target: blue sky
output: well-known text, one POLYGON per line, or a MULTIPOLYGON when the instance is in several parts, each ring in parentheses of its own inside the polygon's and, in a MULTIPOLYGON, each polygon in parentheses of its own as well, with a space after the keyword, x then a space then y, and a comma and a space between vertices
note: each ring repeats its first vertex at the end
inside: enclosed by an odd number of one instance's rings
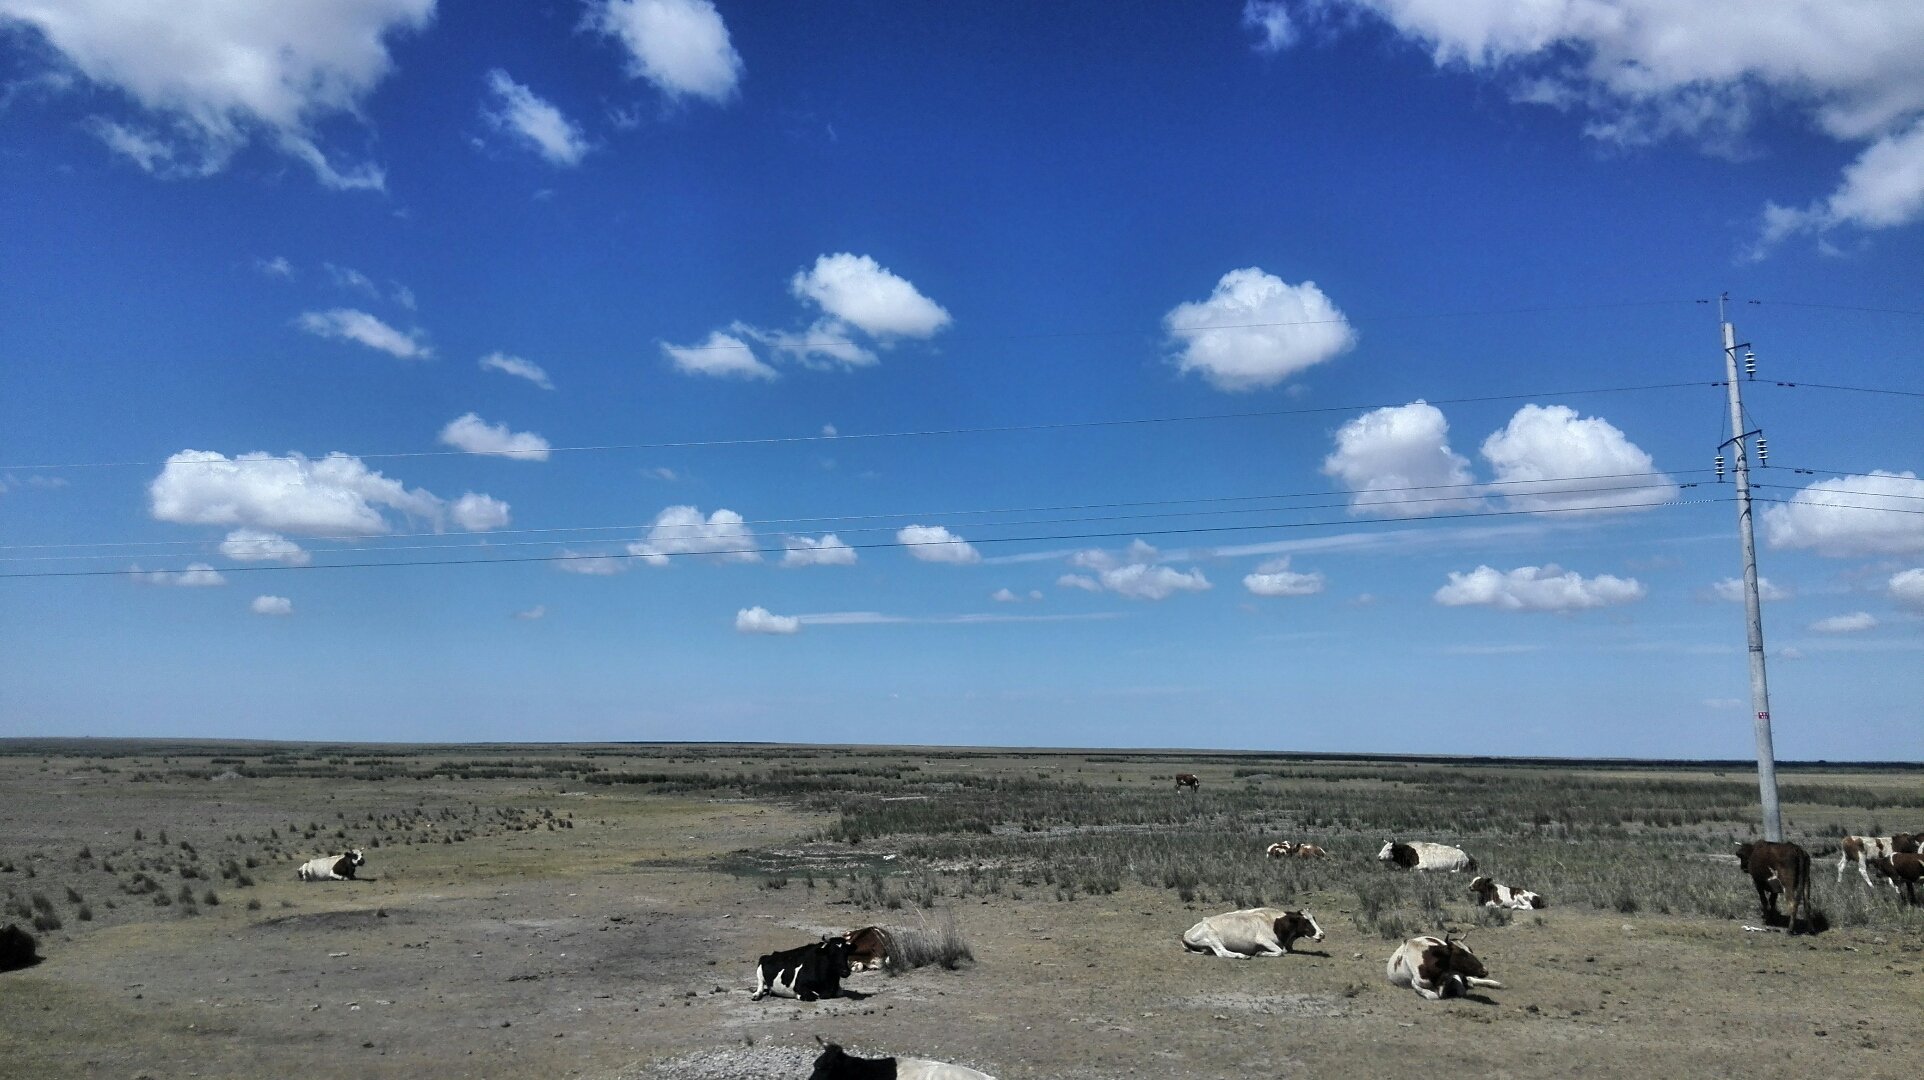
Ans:
POLYGON ((1751 748, 1733 488, 1707 471, 1727 431, 1716 294, 1760 362, 1745 404, 1771 440, 1758 526, 1778 749, 1785 758, 1924 758, 1924 378, 1924 14, 1882 4, 1781 2, 1732 23, 1712 4, 1619 0, 1576 6, 1374 0, 1158 6, 751 5, 664 0, 475 5, 0 0, 0 690, 0 733, 433 740, 720 739, 1745 758, 1751 748))

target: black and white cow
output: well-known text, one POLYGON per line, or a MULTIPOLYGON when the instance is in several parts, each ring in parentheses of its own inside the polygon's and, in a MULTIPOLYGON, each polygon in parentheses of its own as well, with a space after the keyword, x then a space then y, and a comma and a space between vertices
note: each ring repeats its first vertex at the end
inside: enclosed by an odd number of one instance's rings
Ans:
POLYGON ((365 857, 360 849, 353 849, 339 855, 319 857, 303 864, 297 870, 298 879, 305 882, 337 880, 355 880, 355 869, 365 864, 365 857))
POLYGON ((1387 980, 1394 986, 1411 988, 1428 1000, 1465 996, 1471 988, 1502 988, 1501 982, 1487 978, 1487 969, 1462 941, 1433 935, 1411 937, 1393 953, 1386 967, 1387 980))
POLYGON ((1516 910, 1543 909, 1546 905, 1542 896, 1534 892, 1497 883, 1490 877, 1480 875, 1470 883, 1469 890, 1475 896, 1479 906, 1516 910))
POLYGON ((37 944, 32 935, 14 924, 8 923, 0 932, 0 971, 9 971, 29 967, 40 962, 40 958, 37 954, 37 944))
POLYGON ((1418 841, 1403 842, 1387 841, 1379 853, 1379 860, 1401 868, 1423 871, 1438 871, 1457 872, 1477 869, 1475 859, 1459 848, 1437 843, 1418 841))
POLYGON ((869 1059, 850 1056, 838 1044, 826 1043, 822 1054, 816 1060, 809 1080, 996 1080, 992 1076, 967 1067, 922 1059, 893 1057, 869 1059))
POLYGON ((850 976, 849 943, 843 935, 826 935, 818 942, 761 956, 757 963, 755 987, 750 1000, 760 1000, 770 994, 807 1001, 842 996, 841 979, 850 976))

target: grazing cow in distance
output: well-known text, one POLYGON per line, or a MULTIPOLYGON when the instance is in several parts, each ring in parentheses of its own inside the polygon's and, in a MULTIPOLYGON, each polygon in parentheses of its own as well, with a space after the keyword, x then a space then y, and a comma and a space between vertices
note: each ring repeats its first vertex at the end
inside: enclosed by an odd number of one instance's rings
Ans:
POLYGON ((0 930, 0 971, 10 971, 29 967, 40 962, 36 942, 32 935, 14 924, 10 923, 0 930))
POLYGON ((1273 858, 1286 857, 1290 855, 1292 850, 1292 844, 1286 840, 1270 844, 1266 850, 1267 857, 1273 858))
POLYGON ((1325 933, 1306 910, 1293 911, 1264 907, 1236 911, 1208 917, 1198 922, 1182 935, 1182 942, 1186 949, 1197 952, 1210 952, 1219 957, 1246 958, 1256 955, 1275 956, 1287 953, 1295 941, 1305 937, 1322 941, 1325 933))
POLYGON ((1465 996, 1471 988, 1502 988, 1502 983, 1488 978, 1485 966, 1462 941, 1431 935, 1411 937, 1393 953, 1386 967, 1387 980, 1394 986, 1411 988, 1428 1000, 1465 996))
POLYGON ((297 871, 298 879, 305 882, 335 880, 355 880, 355 870, 366 862, 361 849, 353 849, 339 855, 317 858, 301 865, 297 871))
POLYGON ((893 941, 887 931, 877 926, 870 926, 856 930, 850 930, 841 936, 848 946, 848 955, 852 972, 882 969, 886 965, 893 941))
POLYGON ((1901 853, 1918 853, 1920 837, 1910 834, 1902 833, 1884 837, 1849 835, 1842 838, 1840 858, 1838 863, 1836 880, 1840 882, 1848 865, 1855 861, 1866 884, 1873 885, 1867 866, 1869 860, 1901 853))
POLYGON ((1801 846, 1785 842, 1756 841, 1738 844, 1736 854, 1741 868, 1751 876, 1758 895, 1761 911, 1767 924, 1783 920, 1789 933, 1796 933, 1800 914, 1808 930, 1811 880, 1809 855, 1801 846), (1790 910, 1787 919, 1777 908, 1780 894, 1788 899, 1790 910))
POLYGON ((1476 896, 1478 904, 1485 907, 1520 910, 1543 909, 1547 904, 1538 893, 1497 883, 1490 877, 1480 875, 1470 883, 1469 891, 1476 896))
POLYGON ((1179 773, 1174 776, 1175 790, 1179 793, 1186 790, 1199 790, 1200 778, 1194 774, 1188 773, 1179 773))
POLYGON ((1324 858, 1329 855, 1325 848, 1309 843, 1303 843, 1295 846, 1291 852, 1292 856, 1299 859, 1324 858))
POLYGON ((1871 866, 1897 890, 1901 881, 1906 901, 1914 906, 1919 903, 1916 887, 1924 877, 1924 857, 1916 853, 1899 852, 1889 856, 1879 856, 1871 861, 1871 866))
POLYGON ((755 988, 750 1000, 760 1000, 770 994, 807 1001, 842 996, 840 980, 850 974, 848 941, 841 935, 825 935, 821 941, 761 956, 757 963, 755 988))
POLYGON ((1457 872, 1477 869, 1476 861, 1461 849, 1447 845, 1421 841, 1403 842, 1390 841, 1385 843, 1378 856, 1379 860, 1401 868, 1423 871, 1438 871, 1457 872))
POLYGON ((849 1055, 836 1043, 825 1043, 823 1052, 815 1061, 809 1080, 996 1080, 992 1076, 967 1067, 922 1059, 893 1057, 869 1059, 849 1055))

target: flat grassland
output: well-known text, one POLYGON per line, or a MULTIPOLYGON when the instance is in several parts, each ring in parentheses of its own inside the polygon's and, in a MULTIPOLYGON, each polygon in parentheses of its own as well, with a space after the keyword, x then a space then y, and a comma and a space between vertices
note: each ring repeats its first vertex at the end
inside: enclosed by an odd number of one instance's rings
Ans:
POLYGON ((1008 1078, 1359 1076, 1456 1071, 1495 1076, 1913 1076, 1924 997, 1924 912, 1835 869, 1837 835, 1924 831, 1924 770, 1791 767, 1781 773, 1790 835, 1817 855, 1815 898, 1829 929, 1812 937, 1760 932, 1754 892, 1728 853, 1757 820, 1752 774, 1713 766, 1326 759, 1267 754, 712 745, 394 746, 5 739, 0 754, 0 920, 38 928, 43 963, 0 976, 0 1077, 806 1077, 817 1034, 858 1051, 953 1060, 1008 1078), (863 997, 811 1003, 747 999, 756 956, 871 923, 920 941, 940 963, 847 980, 863 997), (1178 936, 1202 915, 1261 904, 1308 908, 1328 934, 1285 957, 1236 961, 1185 953, 1178 936), (1504 989, 1432 1003, 1384 983, 1384 959, 1409 933, 1463 931, 1504 989), (1547 910, 1505 914, 1472 907, 1467 876, 1389 870, 1374 857, 1387 838, 1454 842, 1497 879, 1545 894, 1547 910), (296 865, 355 846, 367 852, 361 881, 301 884, 296 865), (1328 860, 1267 860, 1263 849, 1277 839, 1314 841, 1328 860), (1198 793, 1173 791, 1178 770, 1202 777, 1198 793))

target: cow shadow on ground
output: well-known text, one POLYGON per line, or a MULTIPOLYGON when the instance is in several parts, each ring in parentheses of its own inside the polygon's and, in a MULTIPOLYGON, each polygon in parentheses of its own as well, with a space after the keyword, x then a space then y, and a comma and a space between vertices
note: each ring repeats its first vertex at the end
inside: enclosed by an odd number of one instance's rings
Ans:
POLYGON ((1475 993, 1466 993, 1461 996, 1461 1000, 1467 1001, 1489 1006, 1499 1006, 1500 1003, 1487 995, 1475 993))
POLYGON ((1313 957, 1328 959, 1332 956, 1329 952, 1321 950, 1305 950, 1298 949, 1289 951, 1291 955, 1313 957))
POLYGON ((871 992, 868 993, 842 988, 839 993, 839 997, 858 1001, 865 1000, 875 995, 871 992))
POLYGON ((1781 912, 1764 912, 1761 917, 1765 925, 1771 929, 1812 936, 1827 932, 1830 928, 1830 920, 1822 911, 1812 911, 1807 914, 1800 914, 1795 928, 1793 929, 1788 915, 1781 912))

